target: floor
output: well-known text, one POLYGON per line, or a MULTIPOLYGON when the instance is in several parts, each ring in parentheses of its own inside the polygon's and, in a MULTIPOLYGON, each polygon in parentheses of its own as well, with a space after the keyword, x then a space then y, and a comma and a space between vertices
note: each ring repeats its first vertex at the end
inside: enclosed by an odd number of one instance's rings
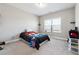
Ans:
POLYGON ((0 55, 74 55, 72 52, 68 51, 67 43, 65 41, 51 38, 51 41, 46 42, 41 46, 39 50, 34 49, 30 47, 25 43, 21 41, 19 41, 9 44, 5 45, 3 50, 0 51, 0 55))

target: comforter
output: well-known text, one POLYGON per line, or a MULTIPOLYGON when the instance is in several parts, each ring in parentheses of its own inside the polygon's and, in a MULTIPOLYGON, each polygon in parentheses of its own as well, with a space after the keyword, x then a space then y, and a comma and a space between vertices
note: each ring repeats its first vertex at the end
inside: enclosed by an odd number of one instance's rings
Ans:
POLYGON ((50 39, 47 34, 39 34, 37 33, 30 35, 24 32, 20 34, 20 38, 21 38, 26 41, 30 43, 31 43, 32 47, 37 48, 35 49, 39 50, 40 44, 46 40, 50 41, 50 39))

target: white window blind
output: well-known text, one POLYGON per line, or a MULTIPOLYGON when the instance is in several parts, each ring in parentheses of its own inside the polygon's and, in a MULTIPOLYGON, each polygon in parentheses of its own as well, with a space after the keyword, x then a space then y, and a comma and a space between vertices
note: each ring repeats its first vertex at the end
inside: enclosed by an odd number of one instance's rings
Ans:
POLYGON ((44 31, 47 32, 51 32, 51 20, 49 19, 50 20, 45 20, 44 23, 44 31))
POLYGON ((49 19, 44 21, 44 31, 47 32, 61 32, 61 18, 59 17, 57 18, 49 19))
POLYGON ((54 18, 52 21, 52 32, 61 32, 61 18, 60 17, 58 18, 54 18))

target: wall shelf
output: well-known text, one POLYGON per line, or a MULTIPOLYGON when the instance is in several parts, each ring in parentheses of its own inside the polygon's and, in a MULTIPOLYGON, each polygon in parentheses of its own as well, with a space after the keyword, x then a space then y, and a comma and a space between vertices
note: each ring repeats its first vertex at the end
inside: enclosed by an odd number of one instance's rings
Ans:
POLYGON ((75 22, 70 22, 71 24, 75 24, 75 22))

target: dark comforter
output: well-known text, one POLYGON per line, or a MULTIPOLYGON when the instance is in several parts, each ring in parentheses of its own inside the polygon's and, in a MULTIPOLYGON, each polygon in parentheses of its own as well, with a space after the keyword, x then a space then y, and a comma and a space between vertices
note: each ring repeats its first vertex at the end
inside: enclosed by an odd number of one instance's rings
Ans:
POLYGON ((46 40, 50 41, 50 40, 47 34, 36 34, 30 35, 26 35, 23 33, 21 33, 20 35, 20 39, 21 38, 30 43, 32 43, 32 38, 35 37, 35 41, 34 39, 35 44, 35 48, 38 50, 40 46, 39 44, 45 41, 46 40))

